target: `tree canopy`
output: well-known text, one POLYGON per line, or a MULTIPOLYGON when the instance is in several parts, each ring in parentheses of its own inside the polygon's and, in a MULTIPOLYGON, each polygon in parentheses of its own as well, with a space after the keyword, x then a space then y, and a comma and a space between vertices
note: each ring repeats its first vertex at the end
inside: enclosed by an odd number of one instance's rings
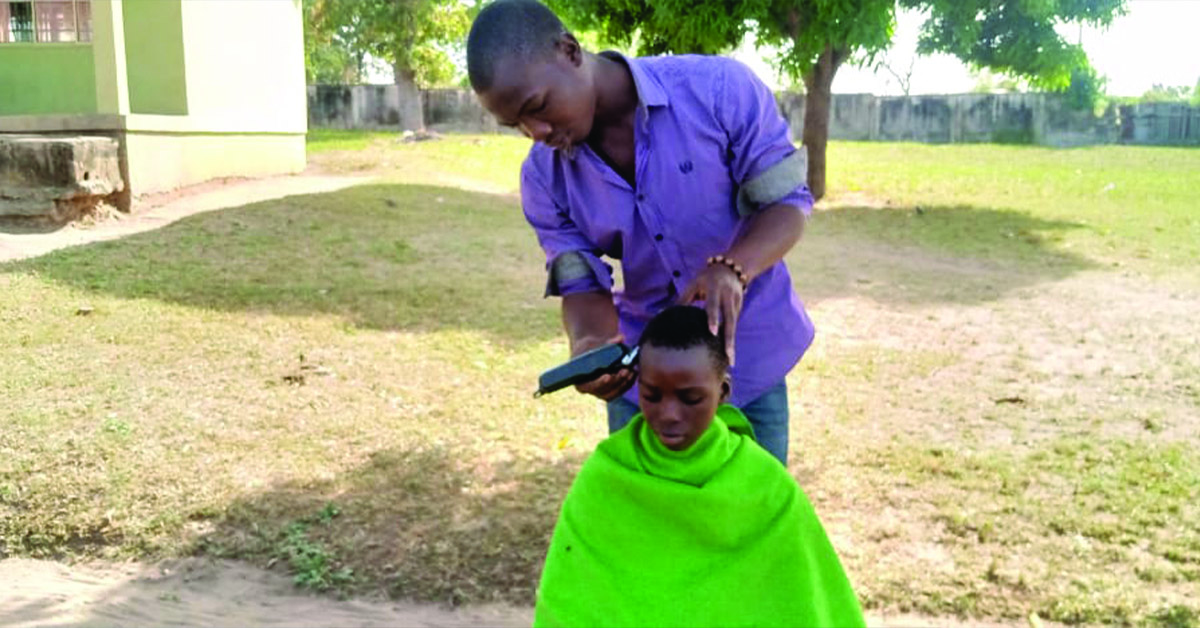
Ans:
POLYGON ((410 81, 422 87, 449 83, 456 71, 449 52, 456 46, 460 46, 469 26, 469 6, 458 0, 305 0, 306 56, 310 77, 361 73, 365 54, 391 65, 398 83, 410 81))
POLYGON ((1059 91, 1070 87, 1072 71, 1089 65, 1086 55, 1080 45, 1068 43, 1054 28, 1060 24, 1108 25, 1125 10, 1125 0, 901 0, 902 6, 929 12, 922 30, 917 51, 923 54, 942 53, 954 55, 971 66, 1026 78, 1036 87, 1059 91))
POLYGON ((893 0, 549 0, 549 4, 574 27, 597 31, 605 41, 628 45, 636 39, 639 53, 721 53, 737 45, 747 33, 753 33, 759 45, 778 49, 777 65, 785 76, 804 81, 807 97, 803 137, 809 153, 809 182, 816 197, 824 194, 825 146, 827 140, 832 81, 839 67, 846 62, 871 63, 892 42, 897 6, 922 11, 926 16, 919 42, 919 52, 926 54, 938 52, 955 55, 972 67, 1025 77, 1038 87, 1065 91, 1070 85, 1072 70, 1088 65, 1081 47, 1069 43, 1056 32, 1055 25, 1066 23, 1107 24, 1124 11, 1125 0, 900 0, 899 5, 893 0))
POLYGON ((354 49, 353 43, 343 39, 340 33, 327 22, 324 12, 327 3, 317 0, 303 0, 303 14, 306 78, 307 83, 340 84, 354 84, 362 81, 364 53, 354 49))
MULTIPOLYGON (((1195 100, 1192 93, 1192 89, 1188 86, 1168 86, 1161 84, 1154 84, 1150 89, 1143 93, 1140 102, 1147 103, 1167 103, 1172 102, 1183 103, 1195 100)), ((1200 82, 1196 85, 1200 89, 1200 82)))

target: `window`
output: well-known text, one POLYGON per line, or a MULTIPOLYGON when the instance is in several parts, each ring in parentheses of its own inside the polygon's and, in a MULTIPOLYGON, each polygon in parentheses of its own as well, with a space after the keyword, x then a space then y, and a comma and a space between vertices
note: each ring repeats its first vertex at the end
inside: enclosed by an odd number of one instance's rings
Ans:
POLYGON ((0 41, 23 42, 34 42, 34 36, 32 14, 32 6, 30 2, 0 2, 0 16, 7 17, 6 28, 0 31, 0 41))
POLYGON ((21 42, 53 43, 70 42, 90 42, 92 34, 90 0, 0 0, 0 43, 21 42))

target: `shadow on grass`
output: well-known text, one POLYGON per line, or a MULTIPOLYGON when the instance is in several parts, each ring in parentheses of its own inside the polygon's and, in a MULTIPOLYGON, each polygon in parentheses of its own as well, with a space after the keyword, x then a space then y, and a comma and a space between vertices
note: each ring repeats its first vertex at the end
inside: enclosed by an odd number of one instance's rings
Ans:
MULTIPOLYGON (((324 194, 297 196, 193 216, 156 231, 65 250, 1 267, 8 272, 31 272, 86 291, 131 299, 146 298, 207 309, 304 316, 322 314, 344 317, 349 325, 373 329, 469 329, 512 342, 540 341, 560 336, 556 301, 542 299, 544 257, 514 198, 433 186, 375 184, 324 194)), ((921 210, 849 208, 820 212, 808 236, 790 257, 801 297, 810 301, 862 294, 882 301, 971 303, 992 300, 1015 288, 1063 278, 1093 264, 1059 245, 1065 233, 1081 225, 1040 219, 1023 213, 968 207, 934 207, 921 210)))
POLYGON ((1020 212, 964 206, 949 207, 841 208, 817 212, 803 241, 788 258, 800 296, 809 302, 848 296, 863 296, 887 303, 953 303, 972 304, 995 300, 1016 289, 1062 279, 1081 271, 1099 266, 1091 260, 1070 250, 1064 241, 1069 232, 1087 227, 1076 223, 1042 219, 1020 212))
POLYGON ((16 219, 12 218, 0 218, 0 234, 24 235, 33 234, 45 234, 57 232, 63 229, 66 225, 44 221, 16 219))
POLYGON ((486 473, 479 473, 481 462, 474 455, 439 447, 423 449, 384 450, 373 453, 366 464, 335 479, 319 483, 278 486, 234 503, 212 522, 216 528, 198 542, 197 551, 205 555, 247 559, 263 564, 282 563, 296 577, 320 580, 313 572, 323 568, 331 576, 328 588, 343 593, 386 592, 391 598, 448 604, 500 602, 531 606, 559 507, 581 463, 582 454, 551 461, 511 460, 494 462, 486 473), (325 558, 316 568, 310 560, 295 561, 297 544, 325 558))
POLYGON ((72 248, 1 267, 8 272, 31 272, 78 289, 130 299, 148 298, 206 309, 300 315, 326 314, 344 317, 350 325, 374 329, 477 329, 511 341, 531 341, 559 336, 556 304, 542 298, 544 257, 524 222, 516 199, 441 187, 390 184, 361 186, 331 193, 292 197, 192 216, 158 230, 111 241, 72 248))

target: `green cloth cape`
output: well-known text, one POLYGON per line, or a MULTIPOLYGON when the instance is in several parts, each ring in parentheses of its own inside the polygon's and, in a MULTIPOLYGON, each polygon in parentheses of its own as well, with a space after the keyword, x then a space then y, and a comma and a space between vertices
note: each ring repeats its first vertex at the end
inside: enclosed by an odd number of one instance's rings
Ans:
POLYGON ((837 556, 809 501, 784 466, 754 442, 751 425, 737 408, 723 404, 711 426, 691 448, 679 453, 664 447, 639 412, 628 426, 604 440, 582 467, 565 500, 552 538, 538 592, 534 626, 864 626, 861 608, 837 556))

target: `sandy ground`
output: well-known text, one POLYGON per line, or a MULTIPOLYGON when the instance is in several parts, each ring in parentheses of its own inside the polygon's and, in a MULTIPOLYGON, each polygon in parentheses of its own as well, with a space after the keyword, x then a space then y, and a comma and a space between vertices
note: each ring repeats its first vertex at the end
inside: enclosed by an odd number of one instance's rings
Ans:
MULTIPOLYGON (((346 601, 302 593, 286 576, 233 561, 189 557, 152 566, 137 563, 72 565, 28 559, 7 559, 0 562, 0 626, 8 628, 54 627, 147 626, 292 626, 382 627, 391 626, 452 628, 473 626, 505 627, 530 626, 533 609, 495 605, 450 609, 438 606, 359 599, 346 601)), ((908 615, 869 616, 869 626, 921 627, 960 626, 977 628, 1014 626, 946 618, 931 618, 908 615)))
POLYGON ((0 627, 63 626, 357 626, 361 627, 404 626, 442 627, 473 626, 529 626, 533 611, 499 606, 452 610, 433 606, 366 600, 343 601, 303 593, 285 576, 236 562, 191 558, 150 566, 137 564, 68 566, 54 562, 18 559, 0 560, 0 627))
POLYGON ((91 224, 80 222, 49 230, 13 225, 0 224, 0 262, 38 256, 62 248, 117 238, 163 227, 190 215, 295 195, 330 192, 366 182, 370 177, 321 176, 305 174, 235 182, 202 184, 176 193, 139 200, 131 214, 115 214, 91 224))

